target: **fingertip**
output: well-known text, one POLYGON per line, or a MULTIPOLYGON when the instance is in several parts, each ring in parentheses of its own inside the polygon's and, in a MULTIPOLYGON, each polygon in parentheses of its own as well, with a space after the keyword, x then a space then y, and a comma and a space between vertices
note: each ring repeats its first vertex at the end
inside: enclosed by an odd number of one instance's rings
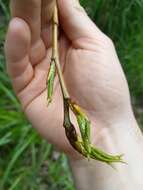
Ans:
POLYGON ((78 39, 93 39, 98 38, 98 37, 103 35, 103 34, 93 21, 91 20, 82 6, 80 5, 79 0, 58 0, 58 5, 60 18, 61 22, 60 22, 65 33, 70 40, 75 43, 78 39))
POLYGON ((95 25, 90 19, 86 13, 84 9, 80 4, 78 0, 58 0, 58 4, 60 15, 61 22, 63 29, 68 36, 71 41, 74 41, 82 37, 82 38, 84 37, 86 38, 91 37, 95 35, 95 25))
POLYGON ((27 23, 22 19, 15 17, 10 22, 8 29, 7 36, 6 35, 5 50, 6 56, 8 60, 8 61, 12 62, 16 62, 22 59, 26 55, 30 45, 31 41, 31 34, 30 29, 27 23))
POLYGON ((16 38, 23 40, 23 42, 30 42, 31 37, 30 33, 30 29, 28 25, 24 20, 17 17, 16 17, 12 19, 9 24, 7 36, 8 37, 10 38, 10 36, 13 40, 16 40, 16 38), (14 39, 13 38, 14 36, 14 39))

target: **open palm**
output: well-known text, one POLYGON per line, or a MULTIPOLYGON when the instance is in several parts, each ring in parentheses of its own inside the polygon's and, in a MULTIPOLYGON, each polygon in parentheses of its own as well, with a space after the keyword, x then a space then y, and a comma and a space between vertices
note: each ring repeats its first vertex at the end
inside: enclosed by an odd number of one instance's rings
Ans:
MULTIPOLYGON (((111 40, 102 33, 88 17, 84 11, 76 1, 60 0, 58 2, 59 6, 61 29, 59 40, 60 59, 65 81, 72 99, 78 103, 85 111, 91 120, 93 125, 92 139, 97 142, 101 132, 112 122, 113 118, 116 121, 130 110, 130 104, 127 84, 111 40)), ((16 0, 12 0, 12 8, 13 18, 10 24, 6 41, 6 54, 8 71, 12 79, 14 89, 21 102, 23 108, 29 120, 36 129, 49 141, 68 153, 73 155, 74 151, 68 142, 65 136, 63 125, 63 107, 62 96, 58 79, 58 77, 55 78, 54 94, 52 103, 47 108, 47 94, 46 83, 51 55, 51 44, 50 40, 51 36, 51 30, 49 22, 54 1, 44 1, 34 0, 30 1, 26 0, 23 2, 16 0), (29 9, 29 1, 33 9, 34 10, 29 9)))

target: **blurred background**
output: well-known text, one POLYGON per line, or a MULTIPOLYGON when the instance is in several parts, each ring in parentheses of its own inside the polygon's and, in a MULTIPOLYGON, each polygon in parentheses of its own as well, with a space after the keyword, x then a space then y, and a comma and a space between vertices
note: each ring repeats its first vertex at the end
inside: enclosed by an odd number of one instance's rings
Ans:
MULTIPOLYGON (((4 53, 3 48, 5 35, 10 17, 8 5, 9 1, 7 0, 0 0, 0 190, 44 190, 48 189, 53 190, 74 190, 73 182, 67 160, 64 154, 59 153, 49 144, 39 137, 39 136, 30 125, 22 113, 18 102, 12 90, 11 84, 6 72, 4 53)), ((133 108, 140 127, 143 128, 143 0, 81 0, 81 3, 85 8, 89 15, 93 20, 107 35, 111 37, 114 42, 125 73, 128 81, 131 94, 133 108)))

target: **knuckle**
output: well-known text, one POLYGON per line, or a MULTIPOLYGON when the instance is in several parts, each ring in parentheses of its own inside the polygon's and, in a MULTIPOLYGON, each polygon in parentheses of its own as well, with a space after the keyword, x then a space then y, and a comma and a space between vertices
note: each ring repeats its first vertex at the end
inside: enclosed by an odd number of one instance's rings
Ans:
POLYGON ((114 43, 113 43, 112 39, 107 36, 106 35, 105 42, 105 43, 108 47, 113 48, 114 47, 114 43))

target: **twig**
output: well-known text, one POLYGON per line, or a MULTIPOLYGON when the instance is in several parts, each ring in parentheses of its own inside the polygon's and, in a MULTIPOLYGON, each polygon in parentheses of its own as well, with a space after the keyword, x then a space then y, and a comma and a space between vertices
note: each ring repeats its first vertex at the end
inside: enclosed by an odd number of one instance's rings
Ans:
POLYGON ((111 155, 106 153, 98 148, 91 145, 90 138, 90 133, 91 123, 86 115, 76 103, 73 103, 66 87, 61 68, 60 63, 59 55, 58 42, 58 30, 59 22, 58 17, 57 0, 56 2, 52 19, 52 52, 51 61, 47 84, 48 86, 48 103, 51 102, 53 93, 54 80, 56 71, 57 70, 59 80, 63 96, 64 110, 64 118, 63 127, 64 125, 66 135, 70 143, 73 147, 75 149, 81 154, 89 159, 90 158, 98 160, 106 163, 110 165, 115 162, 119 162, 124 163, 122 159, 122 155, 111 155), (73 112, 77 120, 77 121, 80 131, 81 136, 78 135, 75 128, 70 119, 70 113, 69 115, 70 110, 73 112))
POLYGON ((57 70, 58 75, 60 82, 61 87, 63 95, 64 98, 66 99, 70 98, 68 91, 65 84, 62 72, 59 58, 58 43, 58 28, 59 24, 58 15, 57 3, 56 3, 54 8, 54 12, 52 22, 52 56, 51 61, 53 61, 55 63, 57 70))

